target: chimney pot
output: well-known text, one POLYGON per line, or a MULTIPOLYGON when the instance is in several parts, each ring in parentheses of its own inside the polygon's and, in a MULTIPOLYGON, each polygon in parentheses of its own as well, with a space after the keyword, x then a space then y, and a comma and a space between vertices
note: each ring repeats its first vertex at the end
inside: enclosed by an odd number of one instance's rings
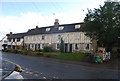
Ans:
POLYGON ((10 35, 12 35, 12 32, 10 32, 10 35))
POLYGON ((57 19, 55 19, 54 26, 59 26, 59 20, 57 19))
POLYGON ((38 29, 38 26, 36 26, 36 29, 38 29))

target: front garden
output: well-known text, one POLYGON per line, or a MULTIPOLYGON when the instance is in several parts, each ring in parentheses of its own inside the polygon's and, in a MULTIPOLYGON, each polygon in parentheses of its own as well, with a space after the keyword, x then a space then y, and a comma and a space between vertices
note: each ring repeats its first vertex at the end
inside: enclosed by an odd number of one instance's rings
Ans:
POLYGON ((78 61, 82 61, 86 58, 86 54, 84 53, 64 53, 57 51, 55 51, 48 47, 46 47, 42 50, 40 49, 35 51, 29 50, 23 50, 9 49, 5 50, 5 52, 13 53, 18 54, 28 55, 37 56, 41 56, 49 58, 54 58, 58 59, 71 60, 78 61))

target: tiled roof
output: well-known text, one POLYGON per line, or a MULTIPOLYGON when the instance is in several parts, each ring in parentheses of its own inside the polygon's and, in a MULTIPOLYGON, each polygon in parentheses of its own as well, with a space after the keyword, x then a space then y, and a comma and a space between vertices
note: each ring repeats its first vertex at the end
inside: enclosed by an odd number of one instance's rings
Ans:
POLYGON ((47 34, 60 33, 74 32, 77 32, 84 31, 83 27, 84 29, 84 23, 75 23, 73 24, 68 24, 60 25, 57 27, 51 26, 47 27, 43 27, 29 30, 27 33, 27 35, 34 35, 43 34, 47 34), (80 29, 75 29, 75 25, 77 25, 80 24, 81 25, 80 29), (59 26, 60 28, 62 26, 65 28, 63 30, 59 30, 59 26), (50 28, 50 31, 46 31, 46 28, 50 28))
POLYGON ((28 33, 15 33, 17 34, 12 34, 8 36, 8 39, 12 39, 11 38, 13 39, 14 38, 22 38, 28 33))
POLYGON ((28 32, 22 33, 18 33, 9 35, 8 38, 9 39, 10 39, 13 38, 11 39, 16 38, 23 38, 25 36, 29 35, 33 35, 46 34, 60 33, 74 32, 77 32, 84 31, 84 27, 85 23, 75 23, 73 24, 68 24, 60 25, 57 27, 52 26, 46 27, 37 28, 28 30, 28 32), (80 25, 82 26, 78 29, 75 29, 75 25, 80 25), (64 27, 64 29, 63 30, 59 30, 59 27, 64 27), (50 28, 50 31, 46 31, 46 28, 50 28))

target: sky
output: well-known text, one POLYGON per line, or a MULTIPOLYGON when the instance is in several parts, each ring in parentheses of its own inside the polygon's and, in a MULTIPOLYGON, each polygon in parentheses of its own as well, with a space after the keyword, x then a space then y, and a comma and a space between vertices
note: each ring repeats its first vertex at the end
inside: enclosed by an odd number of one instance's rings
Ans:
POLYGON ((30 29, 35 28, 37 24, 40 27, 52 26, 54 24, 54 20, 57 19, 59 19, 59 24, 67 24, 74 23, 83 22, 85 16, 88 8, 90 9, 99 8, 99 5, 103 5, 105 0, 0 0, 0 40, 7 34, 10 32, 17 33, 27 32, 29 28, 30 29))

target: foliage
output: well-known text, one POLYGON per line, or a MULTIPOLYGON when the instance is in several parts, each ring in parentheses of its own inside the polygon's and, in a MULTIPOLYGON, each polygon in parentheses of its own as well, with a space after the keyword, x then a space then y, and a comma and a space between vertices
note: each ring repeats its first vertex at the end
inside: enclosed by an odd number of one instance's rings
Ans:
POLYGON ((61 39, 60 48, 60 52, 64 53, 64 42, 62 38, 61 39))
POLYGON ((47 46, 46 45, 43 49, 44 52, 50 52, 55 51, 51 48, 53 47, 47 46))
MULTIPOLYGON (((67 53, 55 52, 38 52, 30 50, 24 50, 20 51, 19 49, 19 53, 18 50, 9 49, 5 51, 11 53, 16 53, 17 55, 17 53, 28 55, 36 55, 48 57, 61 59, 70 60, 82 61, 82 58, 83 60, 86 56, 86 54, 80 53, 67 53), (16 51, 17 51, 18 52, 16 52, 16 51)), ((47 51, 48 51, 49 48, 47 48, 47 51)))
POLYGON ((13 49, 8 49, 6 50, 5 51, 5 52, 16 53, 21 53, 21 50, 13 49))
POLYGON ((95 9, 93 10, 89 9, 84 20, 86 24, 85 30, 86 30, 88 36, 89 36, 94 39, 97 39, 98 41, 99 46, 103 46, 112 48, 113 44, 117 42, 118 41, 118 37, 120 37, 120 32, 119 34, 120 30, 120 3, 118 2, 104 2, 106 3, 102 6, 99 7, 101 8, 95 9))
POLYGON ((42 49, 38 49, 38 50, 35 51, 37 52, 42 52, 43 50, 42 49))

